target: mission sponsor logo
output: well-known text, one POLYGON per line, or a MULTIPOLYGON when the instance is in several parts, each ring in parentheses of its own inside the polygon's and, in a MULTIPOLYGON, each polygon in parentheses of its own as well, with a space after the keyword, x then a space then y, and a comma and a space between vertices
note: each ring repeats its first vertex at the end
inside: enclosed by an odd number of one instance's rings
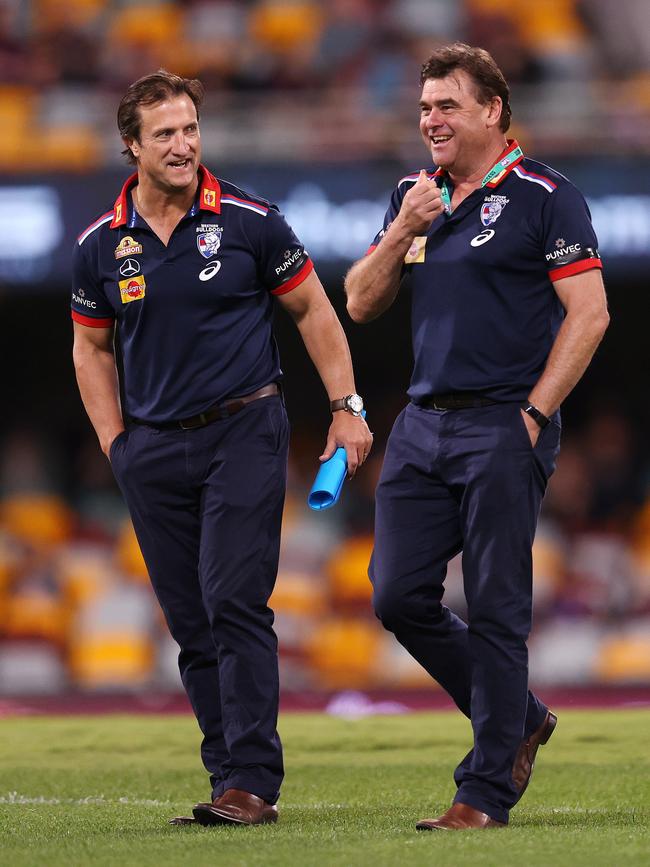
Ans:
POLYGON ((277 276, 283 273, 300 259, 306 251, 302 248, 299 248, 293 252, 290 250, 285 250, 283 254, 284 261, 274 269, 277 276))
POLYGON ((199 233, 196 238, 198 250, 204 258, 208 259, 217 254, 220 247, 223 230, 220 226, 212 226, 209 231, 199 233))
POLYGON ((134 277, 129 278, 119 281, 119 286, 122 303, 125 304, 144 298, 146 287, 145 279, 143 275, 139 275, 134 277))
POLYGON ((95 301, 90 300, 85 297, 85 291, 83 288, 79 288, 76 293, 73 290, 72 297, 74 302, 79 305, 92 309, 96 309, 97 305, 95 301))
POLYGON ((496 195, 491 195, 486 197, 481 207, 480 216, 482 225, 487 227, 495 223, 500 216, 509 201, 508 197, 496 195))
POLYGON ((125 236, 116 247, 114 253, 116 259, 120 259, 128 256, 142 254, 142 245, 136 243, 134 239, 129 236, 125 236))

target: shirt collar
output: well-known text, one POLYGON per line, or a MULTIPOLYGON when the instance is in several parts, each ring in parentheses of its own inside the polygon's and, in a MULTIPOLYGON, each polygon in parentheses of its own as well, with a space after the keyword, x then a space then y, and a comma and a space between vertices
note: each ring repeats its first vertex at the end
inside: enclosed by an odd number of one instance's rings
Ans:
MULTIPOLYGON (((519 155, 488 182, 484 186, 488 188, 495 188, 503 181, 512 169, 524 159, 523 150, 519 155)), ((521 149, 516 139, 508 139, 506 148, 501 153, 491 168, 486 175, 487 177, 497 165, 516 150, 521 149)), ((434 174, 434 178, 444 178, 448 177, 447 171, 442 168, 438 168, 434 174)))
MULTIPOLYGON (((220 214, 221 189, 218 180, 201 164, 198 171, 200 184, 197 198, 191 210, 192 216, 199 210, 205 210, 220 214)), ((126 180, 114 205, 114 215, 109 228, 117 228, 126 225, 129 221, 129 194, 131 190, 138 182, 138 173, 134 172, 126 180)))

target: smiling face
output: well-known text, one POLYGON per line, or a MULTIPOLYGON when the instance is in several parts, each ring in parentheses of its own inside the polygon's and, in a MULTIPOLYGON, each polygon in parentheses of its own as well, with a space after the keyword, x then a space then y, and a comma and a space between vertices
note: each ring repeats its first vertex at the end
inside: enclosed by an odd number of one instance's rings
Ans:
POLYGON ((504 143, 504 135, 498 127, 501 111, 501 98, 494 96, 490 102, 483 104, 478 101, 476 86, 470 76, 463 70, 457 70, 443 78, 426 80, 423 86, 420 104, 420 130, 426 146, 430 151, 435 164, 446 169, 452 174, 469 175, 481 168, 487 157, 504 143))
POLYGON ((139 112, 141 117, 139 140, 124 139, 137 161, 140 182, 149 183, 167 193, 184 191, 196 184, 201 155, 200 133, 195 105, 187 95, 172 97, 150 106, 139 106, 139 112))

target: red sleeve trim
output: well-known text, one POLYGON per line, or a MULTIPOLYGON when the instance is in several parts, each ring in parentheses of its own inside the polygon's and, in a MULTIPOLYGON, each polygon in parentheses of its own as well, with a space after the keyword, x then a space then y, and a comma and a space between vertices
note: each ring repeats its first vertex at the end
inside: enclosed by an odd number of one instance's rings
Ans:
POLYGON ((560 279, 593 269, 602 269, 602 263, 600 259, 590 258, 566 265, 549 272, 549 278, 554 282, 560 279))
POLYGON ((71 312, 72 319, 82 325, 95 328, 107 328, 113 326, 115 320, 112 318, 96 318, 88 317, 73 310, 71 312))
POLYGON ((365 254, 365 256, 367 256, 373 252, 377 247, 379 245, 371 245, 368 249, 365 254))
POLYGON ((314 268, 313 262, 309 259, 307 261, 297 273, 285 283, 270 292, 275 295, 282 295, 287 293, 304 281, 314 268))

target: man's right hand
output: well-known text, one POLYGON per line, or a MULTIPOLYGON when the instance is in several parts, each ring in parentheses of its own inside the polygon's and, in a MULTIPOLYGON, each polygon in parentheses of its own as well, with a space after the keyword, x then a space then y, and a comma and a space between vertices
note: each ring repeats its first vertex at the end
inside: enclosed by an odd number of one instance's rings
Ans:
POLYGON ((433 222, 443 211, 443 204, 440 190, 435 181, 429 179, 427 173, 423 168, 420 173, 415 185, 405 194, 398 218, 413 236, 425 234, 433 222))

